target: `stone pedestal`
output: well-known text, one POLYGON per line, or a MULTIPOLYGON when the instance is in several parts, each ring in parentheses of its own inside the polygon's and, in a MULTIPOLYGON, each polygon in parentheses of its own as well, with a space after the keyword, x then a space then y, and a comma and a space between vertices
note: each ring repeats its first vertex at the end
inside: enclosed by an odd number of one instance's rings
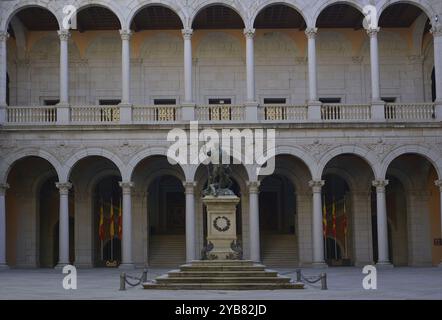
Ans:
POLYGON ((209 259, 224 260, 232 259, 234 253, 231 247, 232 242, 237 240, 236 233, 236 207, 240 200, 237 196, 221 196, 217 197, 211 196, 207 196, 203 198, 203 202, 207 209, 207 242, 213 244, 213 249, 208 253, 209 259))

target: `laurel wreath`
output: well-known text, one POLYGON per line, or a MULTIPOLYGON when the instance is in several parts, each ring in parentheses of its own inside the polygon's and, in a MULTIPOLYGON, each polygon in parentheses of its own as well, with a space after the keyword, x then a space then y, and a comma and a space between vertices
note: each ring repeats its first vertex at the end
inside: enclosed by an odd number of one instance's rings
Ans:
POLYGON ((231 223, 229 219, 227 217, 223 216, 218 216, 218 217, 214 219, 213 224, 214 228, 218 231, 221 232, 225 232, 230 229, 231 223), (220 220, 224 220, 226 222, 226 226, 222 228, 218 225, 218 223, 220 220))

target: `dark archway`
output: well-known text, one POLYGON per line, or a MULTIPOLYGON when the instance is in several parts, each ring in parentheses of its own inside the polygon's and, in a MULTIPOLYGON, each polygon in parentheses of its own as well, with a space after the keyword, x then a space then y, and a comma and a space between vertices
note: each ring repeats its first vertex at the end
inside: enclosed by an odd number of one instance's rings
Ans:
POLYGON ((209 5, 198 12, 192 24, 192 27, 194 30, 199 29, 241 29, 245 27, 244 21, 240 15, 235 11, 233 9, 223 5, 209 5))
POLYGON ((122 196, 121 189, 119 185, 120 177, 114 176, 108 176, 99 181, 95 188, 93 202, 94 207, 93 214, 93 221, 94 265, 97 267, 105 267, 107 261, 121 263, 121 234, 119 233, 120 225, 120 216, 122 196))
POLYGON ((350 188, 346 181, 337 174, 326 174, 322 179, 326 181, 323 190, 323 221, 326 221, 326 225, 324 228, 324 236, 326 240, 324 243, 325 251, 325 259, 329 265, 351 265, 351 238, 349 230, 350 200, 349 194, 350 188))
POLYGON ((185 238, 185 197, 183 184, 177 177, 170 175, 161 175, 153 180, 149 185, 148 194, 148 214, 149 236, 149 266, 174 266, 185 263, 186 259, 185 238))

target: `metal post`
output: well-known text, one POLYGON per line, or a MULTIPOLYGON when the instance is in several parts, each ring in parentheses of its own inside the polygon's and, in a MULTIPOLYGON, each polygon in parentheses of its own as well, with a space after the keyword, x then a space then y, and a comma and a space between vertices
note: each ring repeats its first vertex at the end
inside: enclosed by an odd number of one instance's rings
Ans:
POLYGON ((126 289, 125 285, 126 283, 126 273, 124 272, 123 271, 120 275, 120 291, 125 291, 126 289))
POLYGON ((321 290, 325 290, 329 289, 327 287, 327 277, 326 273, 321 273, 321 290))
POLYGON ((142 276, 142 283, 146 283, 147 281, 147 275, 148 271, 147 268, 144 268, 142 276))
POLYGON ((296 271, 296 279, 298 280, 296 280, 298 283, 302 281, 301 276, 301 271, 302 270, 298 269, 296 271))

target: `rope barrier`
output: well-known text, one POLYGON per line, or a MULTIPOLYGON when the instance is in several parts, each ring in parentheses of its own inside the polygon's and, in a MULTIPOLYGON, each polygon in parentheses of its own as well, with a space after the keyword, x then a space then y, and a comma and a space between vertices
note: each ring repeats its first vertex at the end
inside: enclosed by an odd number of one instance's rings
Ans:
POLYGON ((135 287, 143 283, 147 282, 147 275, 148 271, 146 267, 142 273, 141 277, 137 277, 129 275, 128 275, 124 272, 123 271, 120 275, 120 291, 125 291, 126 289, 126 284, 127 284, 131 287, 135 287), (136 282, 132 282, 127 279, 134 280, 136 282))
MULTIPOLYGON (((303 275, 301 270, 297 268, 296 273, 296 282, 301 283, 305 283, 311 285, 321 282, 321 290, 328 290, 327 283, 327 275, 326 273, 322 273, 318 276, 309 276, 303 275)), ((283 275, 289 274, 293 274, 293 272, 289 271, 291 272, 280 273, 283 275)))

